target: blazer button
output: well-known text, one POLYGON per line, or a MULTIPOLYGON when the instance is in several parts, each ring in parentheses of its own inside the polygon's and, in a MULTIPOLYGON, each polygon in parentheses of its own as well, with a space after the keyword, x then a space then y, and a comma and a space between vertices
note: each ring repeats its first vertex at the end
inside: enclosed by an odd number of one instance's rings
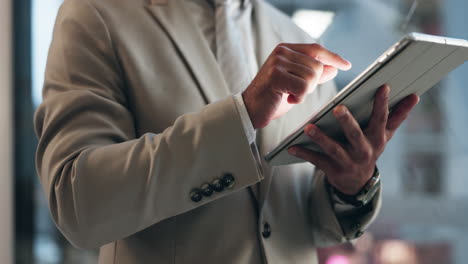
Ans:
POLYGON ((200 202, 202 199, 203 198, 202 193, 200 190, 201 189, 193 189, 190 194, 190 199, 194 202, 200 202))
POLYGON ((271 228, 268 222, 265 222, 263 229, 262 235, 265 239, 270 237, 271 235, 271 228))
POLYGON ((351 228, 352 231, 358 231, 361 227, 360 223, 356 223, 352 225, 351 228))
POLYGON ((355 238, 358 238, 364 234, 364 232, 363 231, 359 231, 355 234, 355 238))
POLYGON ((201 186, 201 191, 204 196, 208 197, 212 195, 213 191, 213 189, 210 184, 209 184, 206 183, 201 186))
POLYGON ((223 177, 221 181, 222 181, 223 186, 226 188, 232 188, 235 184, 235 180, 234 176, 230 173, 225 173, 223 177))
POLYGON ((218 192, 222 192, 224 189, 224 187, 220 179, 218 178, 216 178, 216 179, 212 181, 211 185, 214 191, 218 192))

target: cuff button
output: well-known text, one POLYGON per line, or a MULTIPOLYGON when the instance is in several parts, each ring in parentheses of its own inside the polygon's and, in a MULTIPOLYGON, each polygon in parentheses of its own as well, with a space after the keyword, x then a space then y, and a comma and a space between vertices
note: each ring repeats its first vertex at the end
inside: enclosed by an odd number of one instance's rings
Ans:
POLYGON ((360 223, 356 223, 352 225, 351 228, 352 231, 357 231, 361 228, 361 224, 360 223))
POLYGON ((202 199, 203 198, 202 193, 199 189, 195 189, 191 191, 190 195, 190 199, 194 202, 200 202, 202 199))
POLYGON ((213 193, 213 189, 211 185, 206 183, 201 186, 201 190, 202 194, 206 197, 210 197, 213 193))
POLYGON ((221 180, 222 183, 225 188, 232 188, 235 184, 235 180, 234 176, 230 173, 225 173, 227 174, 224 174, 222 179, 221 180))
POLYGON ((361 237, 364 233, 363 231, 359 231, 355 234, 355 238, 357 238, 361 237))
POLYGON ((218 192, 222 192, 224 190, 224 186, 219 178, 216 178, 216 179, 212 181, 211 186, 212 187, 214 191, 218 192))
POLYGON ((265 222, 263 228, 262 234, 263 238, 267 239, 268 238, 271 236, 271 228, 268 222, 265 222))

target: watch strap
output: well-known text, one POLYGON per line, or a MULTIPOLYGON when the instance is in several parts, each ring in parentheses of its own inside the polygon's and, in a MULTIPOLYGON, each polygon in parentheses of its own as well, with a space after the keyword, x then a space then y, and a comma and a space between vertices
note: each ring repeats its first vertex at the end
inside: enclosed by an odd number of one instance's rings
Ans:
POLYGON ((361 207, 365 205, 371 201, 380 187, 380 175, 378 169, 376 167, 372 176, 364 186, 357 194, 353 195, 348 195, 341 192, 332 186, 327 182, 329 188, 332 192, 338 198, 345 203, 350 204, 357 207, 361 207))

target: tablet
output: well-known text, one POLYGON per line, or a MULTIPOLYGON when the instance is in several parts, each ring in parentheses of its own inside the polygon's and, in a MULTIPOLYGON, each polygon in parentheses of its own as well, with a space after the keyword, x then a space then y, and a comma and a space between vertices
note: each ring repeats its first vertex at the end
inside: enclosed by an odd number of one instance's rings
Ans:
POLYGON ((362 127, 365 127, 372 113, 374 95, 382 85, 389 84, 391 88, 389 99, 389 106, 390 110, 401 100, 411 94, 421 95, 435 85, 451 71, 468 60, 468 40, 455 39, 416 33, 411 33, 395 44, 382 55, 362 73, 353 80, 325 105, 315 113, 301 126, 283 140, 264 157, 270 165, 285 165, 305 161, 289 154, 287 150, 290 146, 299 145, 315 151, 322 151, 303 131, 306 125, 312 123, 316 125, 327 134, 339 142, 345 142, 345 138, 340 126, 331 112, 334 107, 343 104, 348 108, 362 127))

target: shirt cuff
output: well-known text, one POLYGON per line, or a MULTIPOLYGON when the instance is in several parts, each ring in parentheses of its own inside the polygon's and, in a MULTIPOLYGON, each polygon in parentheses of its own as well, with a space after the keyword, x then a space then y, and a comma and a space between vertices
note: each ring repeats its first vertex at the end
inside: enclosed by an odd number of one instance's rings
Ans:
POLYGON ((348 203, 340 199, 331 189, 333 187, 329 186, 330 190, 329 191, 333 205, 334 210, 336 214, 343 214, 351 211, 357 208, 356 206, 348 203))
POLYGON ((240 115, 244 130, 246 135, 249 142, 249 144, 251 144, 255 143, 256 135, 256 131, 254 128, 249 115, 246 108, 242 95, 242 93, 237 93, 234 97, 237 109, 240 115))
MULTIPOLYGON (((348 202, 340 198, 335 192, 333 188, 330 184, 327 184, 328 190, 333 206, 335 213, 339 215, 342 214, 346 214, 351 212, 354 210, 359 208, 359 207, 348 202)), ((375 193, 372 198, 373 199, 375 195, 375 193)))

